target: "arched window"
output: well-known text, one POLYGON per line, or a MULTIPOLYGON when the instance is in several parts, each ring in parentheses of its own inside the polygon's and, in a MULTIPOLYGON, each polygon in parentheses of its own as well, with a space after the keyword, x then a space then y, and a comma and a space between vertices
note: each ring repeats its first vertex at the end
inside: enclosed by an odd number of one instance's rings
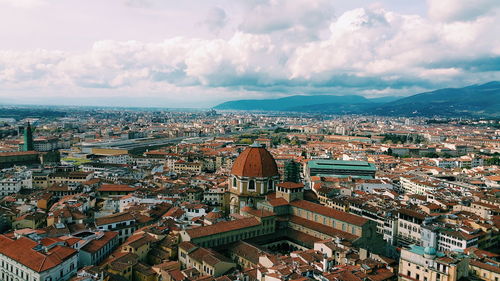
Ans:
POLYGON ((233 179, 233 187, 235 187, 236 189, 237 185, 237 181, 235 176, 233 179))
POLYGON ((255 182, 254 180, 250 180, 249 182, 249 186, 248 189, 251 190, 255 190, 255 182))
POLYGON ((271 180, 269 180, 268 185, 268 190, 273 190, 274 186, 273 185, 273 181, 271 180))

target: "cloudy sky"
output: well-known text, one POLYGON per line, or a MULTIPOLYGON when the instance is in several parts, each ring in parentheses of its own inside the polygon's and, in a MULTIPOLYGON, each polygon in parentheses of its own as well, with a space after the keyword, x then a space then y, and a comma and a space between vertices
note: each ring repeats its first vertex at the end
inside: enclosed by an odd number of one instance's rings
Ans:
POLYGON ((247 98, 267 98, 301 94, 356 94, 372 97, 392 95, 407 95, 443 87, 457 87, 500 79, 500 0, 388 0, 384 1, 338 0, 76 0, 0 0, 0 103, 189 107, 210 107, 223 101, 247 98))

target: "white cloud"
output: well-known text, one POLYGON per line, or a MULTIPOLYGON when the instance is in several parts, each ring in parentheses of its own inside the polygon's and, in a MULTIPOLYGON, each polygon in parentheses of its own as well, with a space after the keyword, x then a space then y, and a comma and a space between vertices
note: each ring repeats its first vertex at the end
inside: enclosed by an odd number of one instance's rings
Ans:
POLYGON ((500 22, 498 17, 484 17, 474 21, 445 23, 436 23, 419 16, 408 16, 386 11, 382 9, 368 9, 360 8, 345 13, 332 23, 330 28, 331 32, 330 38, 322 41, 314 42, 299 47, 289 61, 290 77, 317 80, 329 80, 336 75, 351 75, 359 77, 378 77, 382 79, 397 77, 411 79, 425 79, 431 82, 440 78, 453 79, 466 73, 452 67, 439 67, 435 69, 433 65, 445 61, 456 61, 466 58, 472 60, 483 57, 498 56, 497 50, 500 43, 500 38, 490 35, 500 33, 500 22))
MULTIPOLYGON (((126 92, 129 96, 154 95, 161 97, 195 97, 206 102, 211 96, 224 97, 247 94, 258 96, 269 93, 274 95, 300 93, 359 93, 373 96, 378 95, 404 93, 441 86, 457 86, 497 79, 500 71, 500 40, 495 34, 500 34, 500 20, 496 11, 489 11, 466 21, 436 21, 417 15, 400 14, 375 6, 350 10, 335 18, 329 4, 323 1, 292 1, 270 0, 261 2, 252 8, 255 18, 246 18, 238 29, 228 36, 212 39, 189 37, 174 37, 158 42, 107 40, 96 41, 88 50, 67 52, 44 50, 22 51, 0 50, 0 98, 13 90, 47 92, 41 89, 87 94, 108 91, 109 95, 126 92), (309 37, 301 35, 312 31, 316 36, 309 37), (320 19, 313 19, 318 14, 320 19)), ((216 8, 208 15, 213 28, 224 28, 229 16, 223 8, 216 8)))
POLYGON ((22 8, 36 8, 47 4, 46 1, 42 0, 0 0, 0 5, 5 4, 13 7, 22 8))
POLYGON ((428 0, 428 13, 431 18, 440 21, 465 21, 472 20, 489 13, 494 9, 498 9, 500 6, 500 2, 497 0, 428 0))

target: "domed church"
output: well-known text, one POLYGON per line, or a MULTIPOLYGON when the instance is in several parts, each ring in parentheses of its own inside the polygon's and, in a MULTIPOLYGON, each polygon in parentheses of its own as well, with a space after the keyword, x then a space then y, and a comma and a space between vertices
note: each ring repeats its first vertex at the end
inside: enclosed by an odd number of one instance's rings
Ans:
POLYGON ((275 160, 271 154, 263 147, 260 144, 254 143, 243 151, 234 162, 228 184, 230 195, 229 202, 231 214, 240 212, 242 208, 247 206, 252 208, 256 207, 257 202, 264 200, 267 193, 275 190, 275 186, 279 183, 280 176, 278 170, 275 160))

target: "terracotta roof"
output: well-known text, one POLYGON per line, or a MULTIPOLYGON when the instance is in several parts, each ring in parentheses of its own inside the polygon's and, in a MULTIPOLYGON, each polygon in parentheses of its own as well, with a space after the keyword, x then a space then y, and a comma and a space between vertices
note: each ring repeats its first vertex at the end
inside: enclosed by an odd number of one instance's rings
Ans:
POLYGON ((104 225, 113 223, 126 221, 131 220, 135 220, 135 219, 131 214, 127 212, 122 212, 124 213, 119 213, 107 216, 106 217, 96 218, 96 225, 104 225))
POLYGON ((277 215, 273 212, 262 209, 255 209, 249 208, 251 209, 246 211, 246 212, 251 215, 257 217, 267 217, 273 216, 277 215))
POLYGON ((7 156, 13 156, 30 155, 36 155, 39 153, 36 151, 20 151, 18 152, 0 152, 0 157, 7 156))
POLYGON ((300 183, 288 182, 284 182, 277 185, 278 187, 282 187, 288 189, 294 189, 303 188, 304 186, 304 184, 300 183))
POLYGON ((104 184, 99 188, 97 189, 98 191, 103 192, 113 192, 111 191, 120 192, 126 192, 124 191, 132 192, 137 190, 139 188, 129 186, 127 185, 109 184, 104 184))
POLYGON ((243 241, 238 241, 233 244, 229 247, 228 247, 230 252, 251 262, 254 264, 258 264, 259 262, 259 257, 261 253, 263 250, 253 245, 243 241))
POLYGON ((301 217, 294 216, 290 216, 290 222, 293 223, 300 225, 313 230, 330 236, 331 237, 338 237, 351 241, 357 240, 360 237, 346 232, 342 231, 326 225, 309 220, 301 218, 301 217))
POLYGON ((500 267, 496 266, 492 264, 485 263, 475 260, 471 260, 470 263, 471 266, 473 266, 481 268, 488 271, 495 272, 495 273, 500 274, 500 267))
POLYGON ((195 228, 186 230, 187 234, 189 235, 191 239, 201 237, 208 236, 220 233, 222 233, 245 228, 259 225, 261 223, 257 219, 252 217, 253 218, 246 218, 238 220, 231 221, 225 222, 220 222, 213 225, 195 228))
POLYGON ((326 216, 332 218, 352 224, 359 226, 363 226, 364 224, 368 222, 368 219, 355 215, 345 212, 337 210, 318 204, 303 200, 297 200, 290 203, 290 205, 296 207, 326 216))
POLYGON ((63 246, 56 246, 45 252, 40 252, 33 249, 38 245, 35 241, 25 237, 22 237, 16 240, 11 239, 4 235, 0 235, 0 253, 24 265, 37 272, 42 272, 57 266, 72 256, 77 254, 77 250, 63 246))
POLYGON ((250 146, 245 149, 238 157, 235 161, 230 174, 243 177, 271 177, 279 175, 277 166, 275 161, 272 155, 266 149, 262 147, 258 147, 250 146))
POLYGON ((110 231, 106 232, 105 231, 103 235, 101 238, 93 240, 80 249, 82 250, 91 253, 92 253, 96 252, 102 248, 118 235, 118 232, 110 231))

